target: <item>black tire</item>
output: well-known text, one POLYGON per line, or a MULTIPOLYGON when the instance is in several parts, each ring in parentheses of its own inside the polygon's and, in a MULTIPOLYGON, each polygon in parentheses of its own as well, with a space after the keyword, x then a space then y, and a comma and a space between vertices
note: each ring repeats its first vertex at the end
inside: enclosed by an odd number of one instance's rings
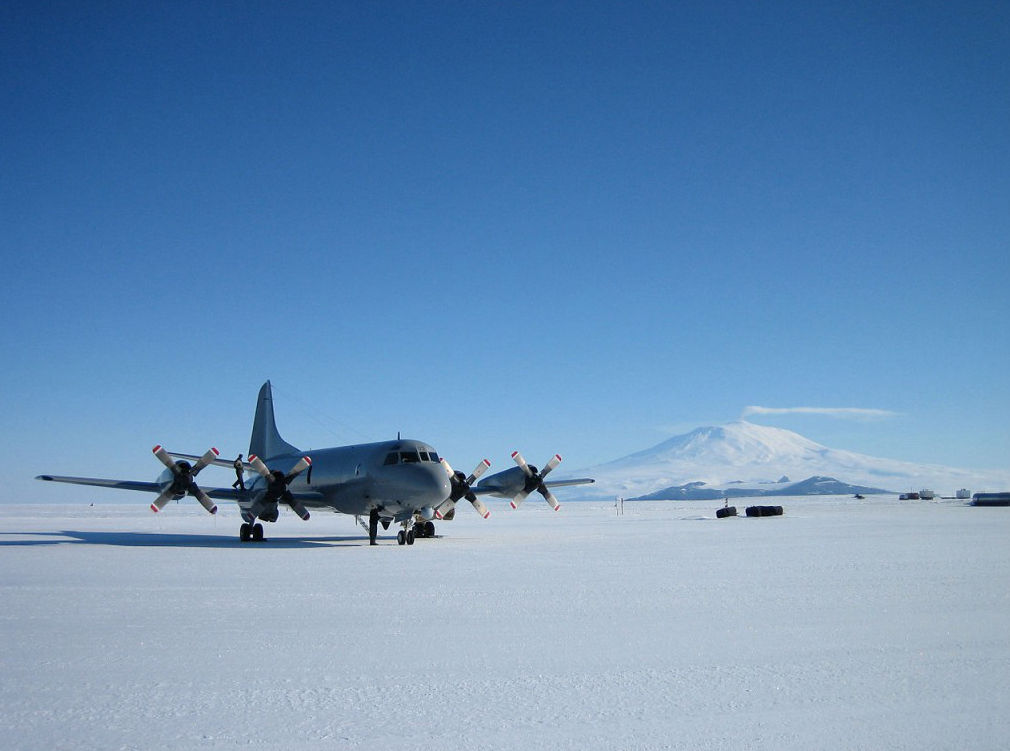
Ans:
POLYGON ((746 509, 746 516, 751 517, 776 516, 783 515, 783 507, 779 506, 753 506, 746 509))
POLYGON ((406 545, 413 545, 415 540, 415 533, 413 529, 411 529, 406 532, 406 545))
POLYGON ((260 542, 264 540, 263 526, 259 523, 255 523, 252 528, 252 540, 256 542, 260 542))
POLYGON ((716 514, 717 518, 733 517, 737 516, 737 508, 734 506, 730 507, 725 507, 717 510, 716 514))
POLYGON ((424 537, 429 538, 435 538, 435 527, 432 521, 428 521, 423 524, 424 533, 424 537))
POLYGON ((240 538, 241 542, 249 542, 251 539, 251 526, 247 523, 243 523, 240 528, 240 538))
POLYGON ((398 545, 404 545, 406 541, 406 536, 404 531, 400 530, 397 534, 397 541, 398 545))

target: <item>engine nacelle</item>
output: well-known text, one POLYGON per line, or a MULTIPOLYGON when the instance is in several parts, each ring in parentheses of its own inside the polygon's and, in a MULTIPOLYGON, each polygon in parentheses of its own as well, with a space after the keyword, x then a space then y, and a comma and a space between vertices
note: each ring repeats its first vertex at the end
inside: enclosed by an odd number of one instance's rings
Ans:
POLYGON ((425 521, 430 521, 434 519, 435 515, 434 508, 427 506, 418 510, 417 515, 425 521))
POLYGON ((477 488, 488 491, 494 496, 509 499, 514 497, 525 489, 527 484, 527 476, 520 467, 513 467, 486 477, 477 483, 477 488))
MULTIPOLYGON (((162 493, 170 490, 177 480, 176 475, 169 469, 164 469, 157 478, 156 481, 162 493)), ((180 500, 185 496, 186 490, 180 490, 176 489, 170 500, 180 500)))

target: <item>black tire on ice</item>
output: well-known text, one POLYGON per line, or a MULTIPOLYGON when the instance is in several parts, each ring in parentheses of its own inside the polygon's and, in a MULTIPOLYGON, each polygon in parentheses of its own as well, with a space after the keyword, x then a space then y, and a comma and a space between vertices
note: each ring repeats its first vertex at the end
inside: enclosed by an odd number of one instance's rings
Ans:
POLYGON ((776 516, 783 515, 783 507, 779 506, 751 506, 746 509, 746 515, 749 517, 776 516))
POLYGON ((730 507, 725 507, 717 510, 716 513, 717 518, 733 517, 737 516, 737 508, 734 506, 730 507))

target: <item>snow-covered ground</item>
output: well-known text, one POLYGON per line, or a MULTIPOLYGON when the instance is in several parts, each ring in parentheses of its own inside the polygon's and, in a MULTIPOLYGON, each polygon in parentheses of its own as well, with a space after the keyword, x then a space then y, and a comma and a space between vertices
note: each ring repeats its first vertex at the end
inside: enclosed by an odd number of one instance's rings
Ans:
POLYGON ((319 513, 305 524, 289 513, 268 529, 268 544, 239 544, 237 512, 227 506, 213 519, 194 504, 172 505, 155 518, 145 505, 0 506, 0 737, 4 748, 199 749, 256 748, 439 749, 1001 749, 1010 747, 1010 508, 971 508, 957 503, 835 498, 780 499, 784 517, 715 519, 713 502, 628 503, 621 518, 609 502, 566 503, 559 514, 531 500, 516 513, 496 502, 487 522, 463 507, 455 521, 439 525, 440 538, 399 548, 388 532, 373 549, 350 518, 319 513))

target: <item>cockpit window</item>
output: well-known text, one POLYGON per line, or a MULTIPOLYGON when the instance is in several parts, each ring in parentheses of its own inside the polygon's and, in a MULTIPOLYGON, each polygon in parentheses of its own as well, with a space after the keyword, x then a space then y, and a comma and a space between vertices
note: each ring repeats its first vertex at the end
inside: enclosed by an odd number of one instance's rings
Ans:
POLYGON ((392 452, 387 454, 383 462, 384 466, 406 463, 433 462, 437 464, 440 460, 435 451, 413 450, 415 451, 408 451, 392 452))

